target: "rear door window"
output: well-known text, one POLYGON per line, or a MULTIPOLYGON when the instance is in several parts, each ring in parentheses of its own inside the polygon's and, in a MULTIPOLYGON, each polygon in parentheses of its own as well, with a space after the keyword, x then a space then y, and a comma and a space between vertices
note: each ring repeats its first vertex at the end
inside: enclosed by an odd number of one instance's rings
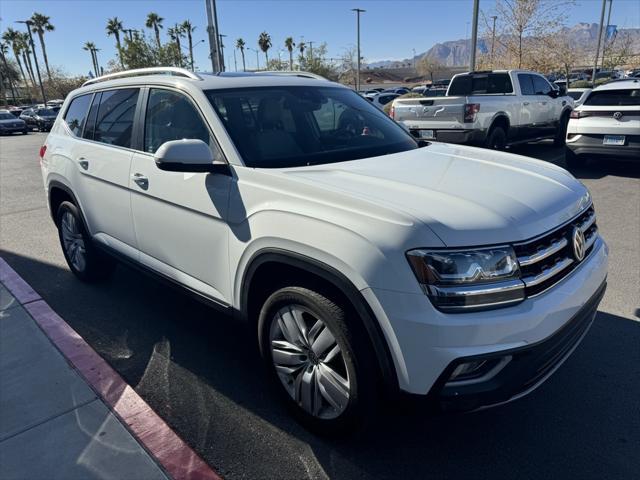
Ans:
POLYGON ((64 120, 68 127, 74 135, 80 137, 83 131, 92 94, 86 94, 73 99, 66 111, 64 120))
POLYGON ((622 89, 618 90, 612 90, 592 91, 585 101, 583 105, 602 106, 640 106, 640 89, 622 89))
POLYGON ((95 126, 93 139, 102 143, 123 147, 130 148, 134 117, 136 107, 139 93, 139 89, 135 88, 127 88, 101 92, 102 93, 95 121, 95 126))

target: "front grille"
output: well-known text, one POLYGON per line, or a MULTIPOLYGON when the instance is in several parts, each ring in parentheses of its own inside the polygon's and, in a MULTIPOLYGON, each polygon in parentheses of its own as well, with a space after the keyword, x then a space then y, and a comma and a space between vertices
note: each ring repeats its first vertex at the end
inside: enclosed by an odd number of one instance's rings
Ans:
POLYGON ((562 279, 580 264, 574 253, 573 240, 573 233, 575 228, 580 228, 584 234, 585 242, 585 258, 590 254, 598 236, 594 207, 590 207, 571 221, 553 231, 535 239, 524 243, 515 244, 514 248, 520 265, 522 280, 525 284, 525 291, 527 296, 536 295, 544 291, 562 279))

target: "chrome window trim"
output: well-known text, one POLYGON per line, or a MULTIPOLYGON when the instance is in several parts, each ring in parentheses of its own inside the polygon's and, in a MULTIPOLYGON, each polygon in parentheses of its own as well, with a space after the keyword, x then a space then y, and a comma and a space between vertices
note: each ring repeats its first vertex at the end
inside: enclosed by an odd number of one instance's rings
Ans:
POLYGON ((519 257, 518 256, 517 260, 521 267, 530 265, 538 262, 547 258, 552 255, 556 253, 568 245, 568 240, 564 237, 559 240, 554 242, 545 249, 537 252, 531 255, 519 257))

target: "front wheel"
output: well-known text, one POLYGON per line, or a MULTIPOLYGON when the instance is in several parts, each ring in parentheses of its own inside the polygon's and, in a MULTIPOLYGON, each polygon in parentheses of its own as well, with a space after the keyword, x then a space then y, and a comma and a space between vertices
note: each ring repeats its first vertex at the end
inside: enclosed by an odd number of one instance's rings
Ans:
POLYGON ((285 287, 270 295, 261 309, 259 320, 259 336, 261 352, 285 402, 296 418, 307 427, 319 433, 333 434, 364 426, 376 404, 376 362, 365 332, 358 328, 357 319, 351 318, 345 309, 332 299, 310 289, 299 287, 285 287))
POLYGON ((556 132, 556 136, 554 138, 554 146, 559 147, 565 146, 566 142, 567 128, 569 120, 569 114, 564 114, 561 118, 558 128, 556 132))
POLYGON ((108 278, 112 273, 115 267, 115 261, 96 248, 84 226, 79 209, 72 202, 64 201, 57 210, 57 222, 60 242, 66 261, 72 273, 81 280, 87 282, 95 282, 108 278))

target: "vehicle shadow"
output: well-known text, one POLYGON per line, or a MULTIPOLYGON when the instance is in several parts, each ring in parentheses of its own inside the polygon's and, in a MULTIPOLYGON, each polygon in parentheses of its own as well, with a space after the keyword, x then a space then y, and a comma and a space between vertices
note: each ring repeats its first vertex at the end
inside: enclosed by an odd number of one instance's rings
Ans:
POLYGON ((66 269, 5 251, 0 254, 82 337, 120 373, 153 408, 225 478, 520 478, 633 478, 640 467, 640 403, 640 322, 601 312, 581 346, 548 382, 524 399, 502 407, 469 414, 431 414, 421 403, 401 401, 386 403, 374 425, 366 433, 338 439, 319 438, 300 427, 278 403, 272 385, 266 380, 250 329, 175 290, 126 267, 118 267, 112 280, 98 286, 79 283, 66 269))

